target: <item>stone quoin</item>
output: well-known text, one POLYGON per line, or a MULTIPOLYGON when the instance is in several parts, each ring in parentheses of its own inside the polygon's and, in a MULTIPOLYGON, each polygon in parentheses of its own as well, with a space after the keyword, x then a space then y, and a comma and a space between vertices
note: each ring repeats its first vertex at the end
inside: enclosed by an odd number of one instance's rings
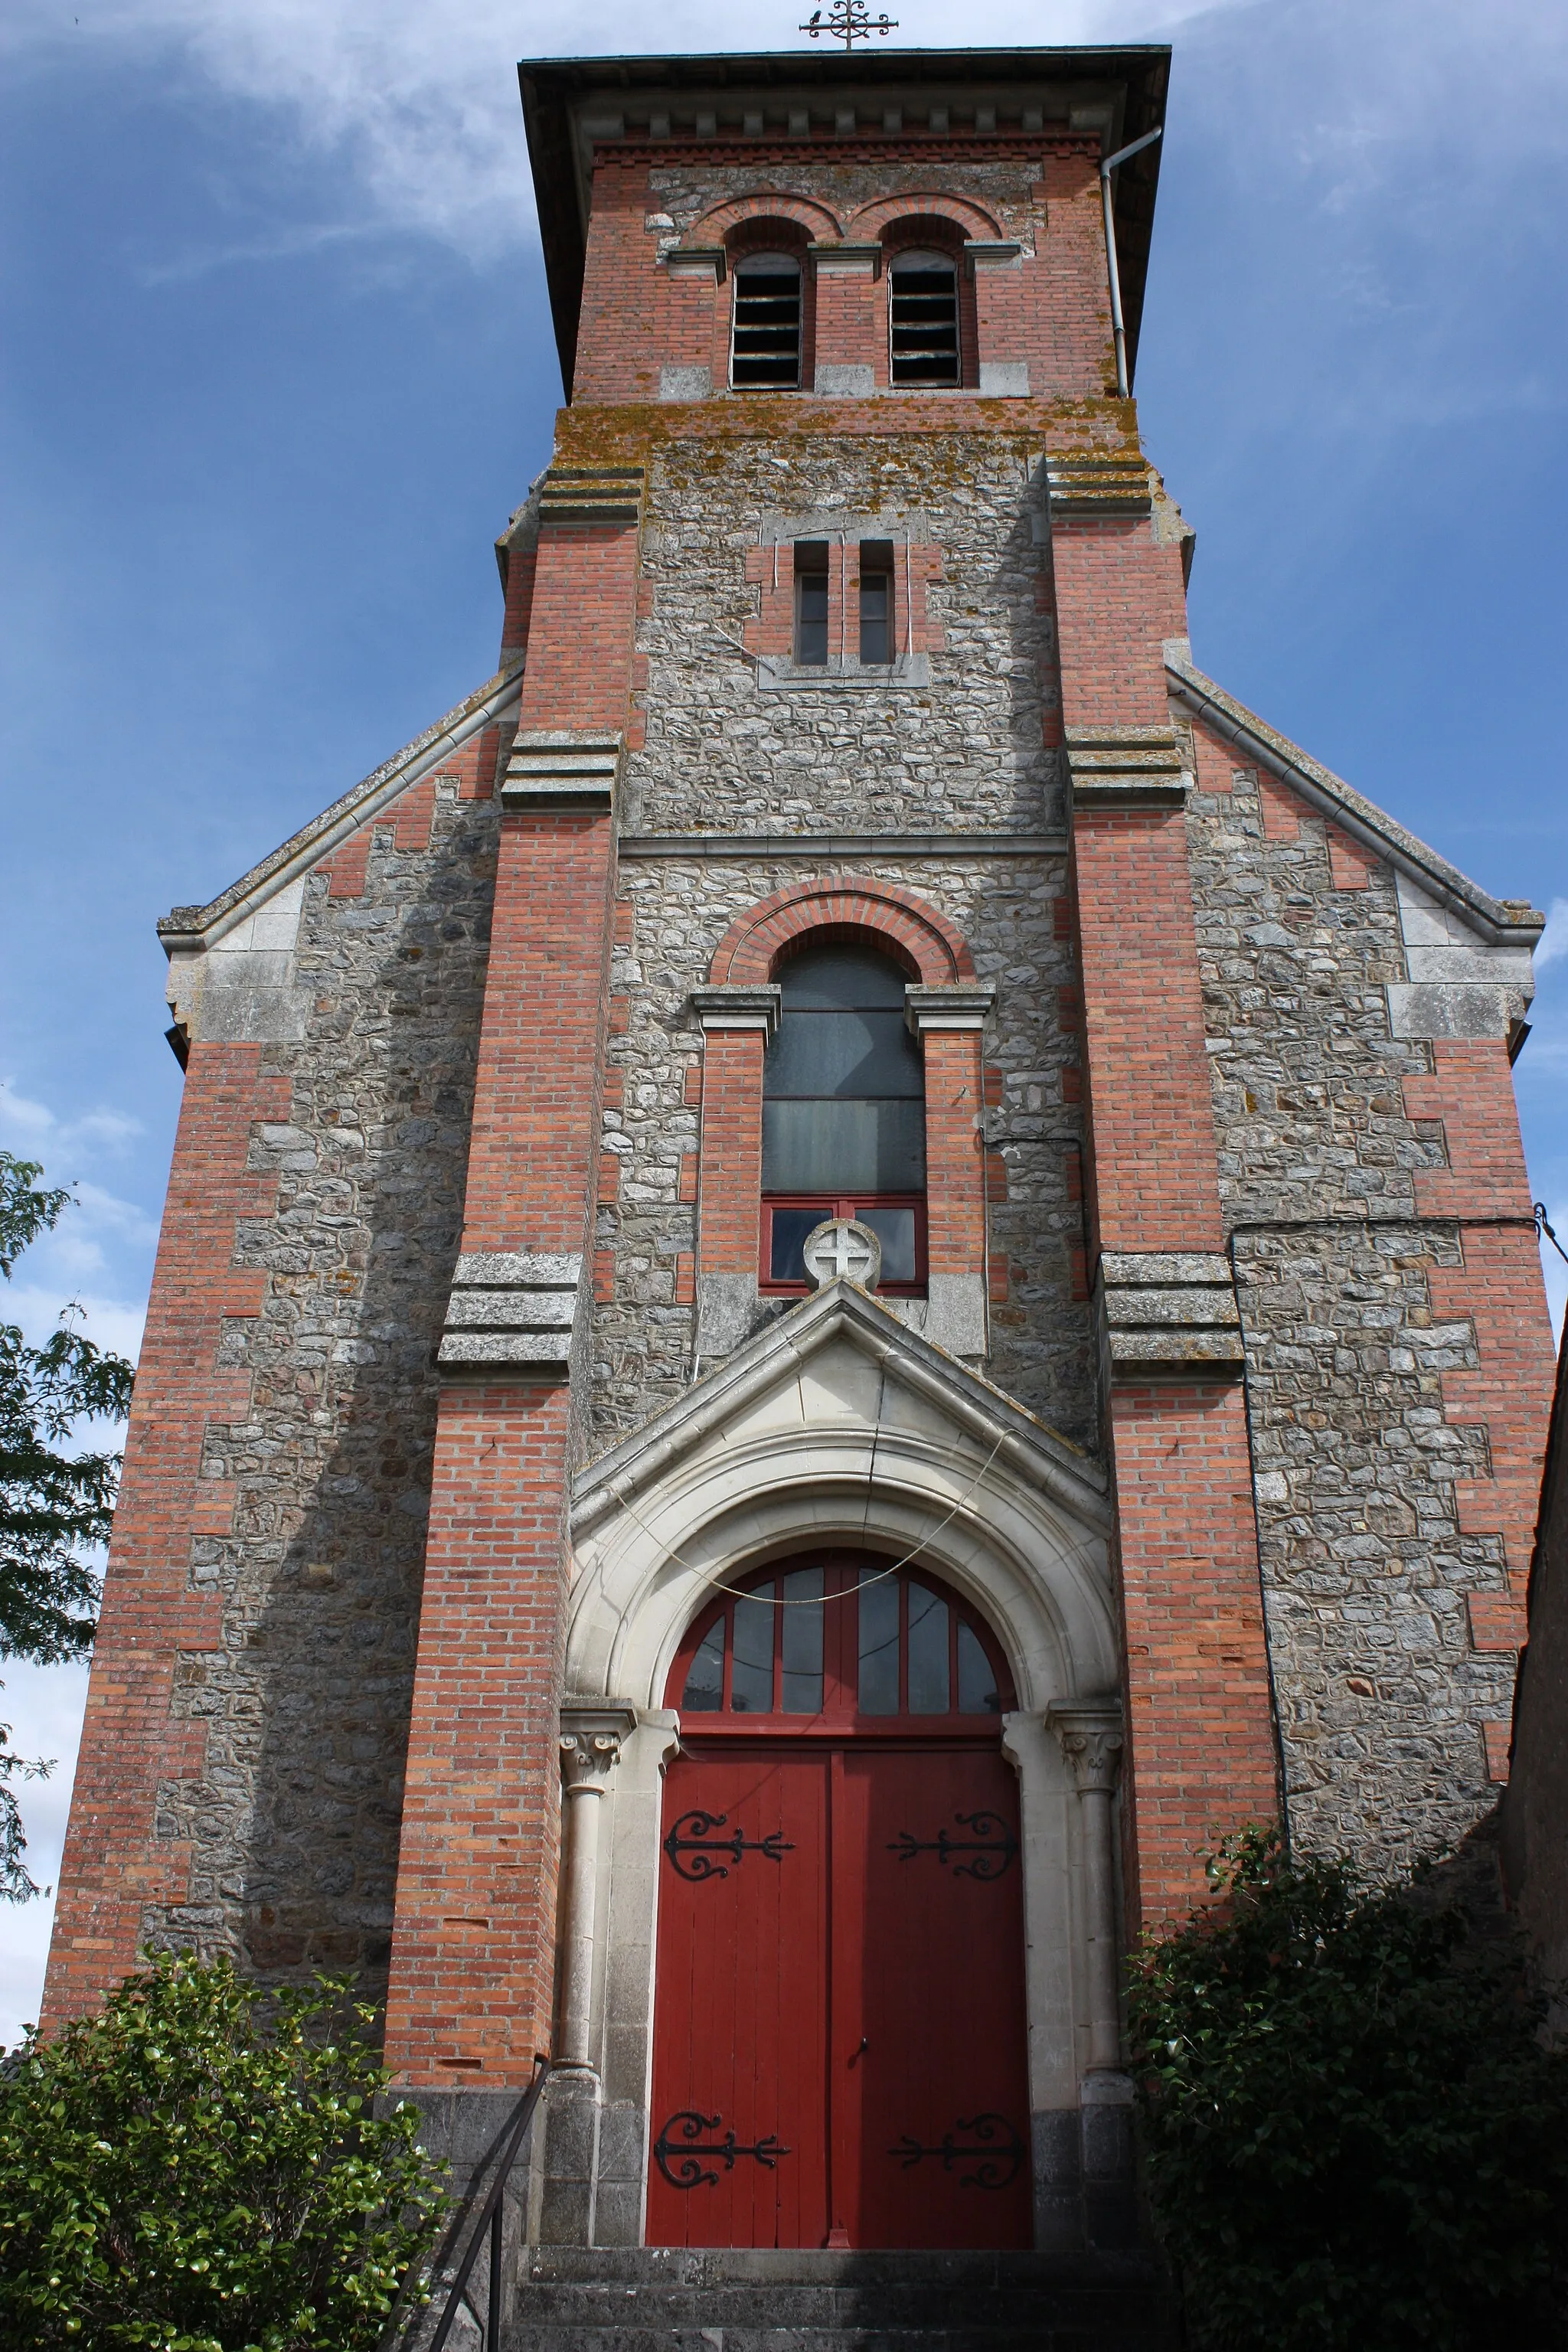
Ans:
POLYGON ((1242 1823, 1286 1816, 1296 1843, 1385 1869, 1460 1839, 1497 1799, 1554 1367, 1509 1064, 1524 1040, 1540 915, 1487 893, 1203 673, 1184 618, 1194 535, 1146 454, 1117 369, 1106 222, 1134 363, 1161 147, 1100 164, 1163 125, 1169 52, 1133 48, 609 59, 524 65, 522 100, 566 395, 550 463, 497 541, 505 620, 496 676, 232 887, 161 924, 184 1091, 61 1879, 46 2015, 87 2011, 150 1945, 225 1949, 268 1982, 342 1967, 385 2005, 387 2063, 461 2156, 555 2053, 517 2225, 534 2247, 1121 2248, 1136 2242, 1117 1982, 1130 1941, 1203 1899, 1205 1853, 1242 1823))

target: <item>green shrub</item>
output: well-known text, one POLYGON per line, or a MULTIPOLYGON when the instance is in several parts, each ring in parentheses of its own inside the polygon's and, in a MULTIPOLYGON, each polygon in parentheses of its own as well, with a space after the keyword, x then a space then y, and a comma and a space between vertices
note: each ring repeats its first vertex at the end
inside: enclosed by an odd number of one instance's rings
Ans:
POLYGON ((1568 2056, 1545 2051, 1516 1945, 1507 1933, 1478 1934, 1461 1908, 1439 1905, 1420 1884, 1374 1890, 1337 1863, 1287 1858, 1275 1833, 1257 1830, 1229 1843, 1211 1869, 1221 1901, 1141 1956, 1132 1971, 1131 2005, 1148 2181, 1163 2240, 1182 2286, 1190 2341, 1208 2352, 1489 2352, 1559 2343, 1552 2275, 1568 2196, 1568 2056))
POLYGON ((405 2275, 426 2254, 445 2201, 416 2147, 417 2112, 405 2105, 377 2117, 373 2103, 384 2080, 369 2032, 374 2012, 350 2001, 345 1985, 322 1978, 316 1988, 266 1995, 224 1960, 206 1966, 166 1954, 110 1997, 103 2014, 79 2021, 48 2044, 31 2038, 7 2061, 0 2085, 0 2341, 17 2347, 89 2347, 99 2352, 370 2352, 405 2275))

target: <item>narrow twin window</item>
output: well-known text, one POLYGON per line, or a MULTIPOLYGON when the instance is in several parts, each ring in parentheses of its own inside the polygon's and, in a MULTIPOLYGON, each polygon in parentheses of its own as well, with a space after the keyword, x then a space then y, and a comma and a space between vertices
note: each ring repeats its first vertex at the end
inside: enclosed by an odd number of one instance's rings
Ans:
POLYGON ((829 586, 828 543, 824 541, 801 541, 795 543, 795 660, 798 666, 826 666, 828 658, 829 586))
POLYGON ((893 386, 952 386, 960 383, 957 275, 952 259, 936 251, 911 249, 898 254, 889 266, 890 375, 893 386))
MULTIPOLYGON (((858 622, 855 645, 859 663, 869 666, 889 666, 896 657, 893 543, 879 540, 859 542, 858 622)), ((795 661, 797 667, 826 667, 830 654, 829 542, 824 541, 795 541, 795 661)))
POLYGON ((866 665, 891 664, 895 653, 893 622, 893 548, 889 541, 868 541, 860 542, 859 624, 859 661, 866 665))
POLYGON ((735 263, 731 383, 736 387, 791 389, 799 387, 801 361, 801 274, 798 261, 785 254, 760 254, 735 263))

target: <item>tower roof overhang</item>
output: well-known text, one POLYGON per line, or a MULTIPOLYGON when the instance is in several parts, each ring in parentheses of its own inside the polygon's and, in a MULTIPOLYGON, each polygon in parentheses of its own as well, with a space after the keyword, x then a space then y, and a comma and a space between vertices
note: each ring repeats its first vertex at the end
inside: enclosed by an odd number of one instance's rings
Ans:
MULTIPOLYGON (((553 321, 568 396, 574 377, 595 145, 647 142, 655 118, 667 116, 693 137, 699 114, 715 119, 702 143, 734 142, 738 156, 745 152, 747 100, 774 113, 804 107, 825 153, 833 151, 832 111, 858 92, 880 110, 907 105, 912 112, 947 99, 958 118, 987 105, 1016 131, 1025 110, 1039 113, 1043 131, 1090 131, 1108 154, 1163 125, 1172 52, 1166 45, 947 51, 900 49, 523 60, 519 74, 553 321)), ((1136 354, 1162 144, 1156 141, 1119 169, 1115 230, 1131 363, 1136 354)))

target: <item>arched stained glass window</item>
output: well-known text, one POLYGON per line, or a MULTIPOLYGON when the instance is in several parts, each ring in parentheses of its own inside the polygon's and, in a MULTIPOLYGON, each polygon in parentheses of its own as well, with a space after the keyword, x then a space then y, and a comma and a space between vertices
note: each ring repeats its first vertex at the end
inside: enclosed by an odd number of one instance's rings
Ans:
POLYGON ((837 1555, 754 1574, 700 1614, 680 1648, 666 1701, 691 1717, 858 1717, 868 1730, 892 1718, 995 1718, 1013 1703, 1012 1686, 994 1637, 943 1583, 921 1570, 897 1569, 871 1555, 837 1555))
POLYGON ((774 1288, 804 1286, 801 1247, 814 1225, 833 1215, 854 1215, 876 1231, 883 1249, 882 1287, 909 1294, 921 1286, 924 1271, 925 1118, 923 1059, 905 1021, 906 975, 888 956, 853 944, 826 944, 797 952, 780 971, 781 1022, 765 1063, 763 1108, 763 1283, 774 1288))

